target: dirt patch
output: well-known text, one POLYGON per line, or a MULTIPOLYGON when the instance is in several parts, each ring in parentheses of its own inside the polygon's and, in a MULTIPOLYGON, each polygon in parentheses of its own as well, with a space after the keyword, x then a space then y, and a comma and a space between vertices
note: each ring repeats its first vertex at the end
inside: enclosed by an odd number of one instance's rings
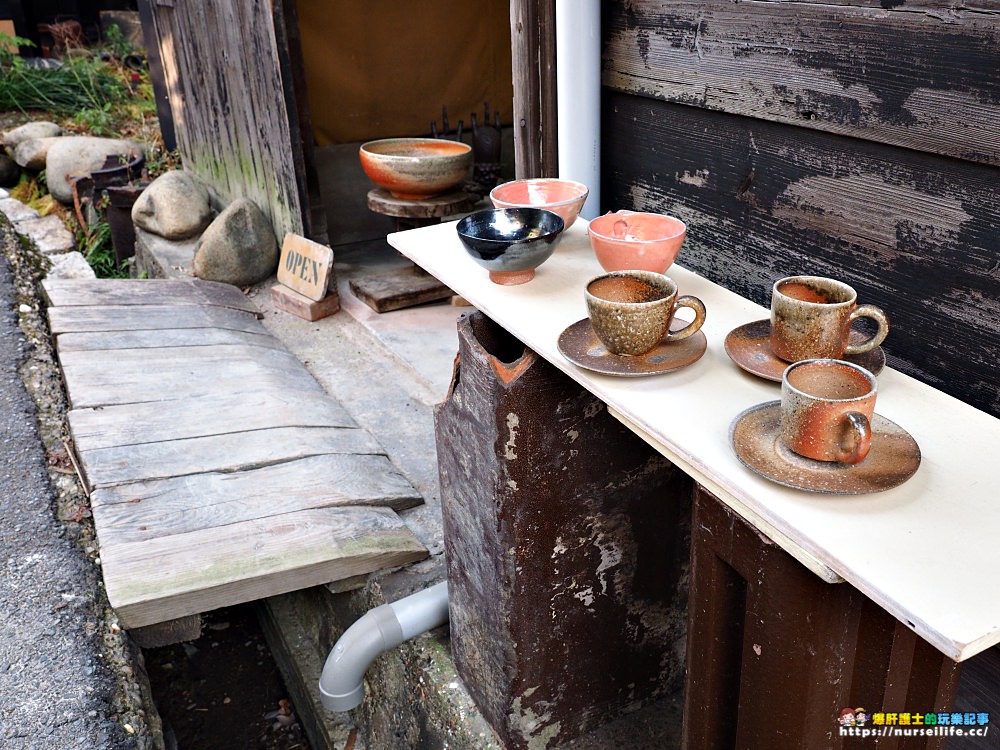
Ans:
POLYGON ((252 605, 241 605, 212 612, 203 616, 203 634, 197 640, 143 651, 154 700, 162 718, 167 749, 196 750, 203 748, 218 750, 312 750, 286 693, 280 673, 269 652, 252 605))

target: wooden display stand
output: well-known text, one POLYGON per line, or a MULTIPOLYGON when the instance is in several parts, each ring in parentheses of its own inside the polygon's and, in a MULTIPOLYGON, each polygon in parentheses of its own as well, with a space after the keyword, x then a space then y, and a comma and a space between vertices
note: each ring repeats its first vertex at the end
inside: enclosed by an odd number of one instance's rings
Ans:
POLYGON ((691 480, 606 413, 599 401, 477 311, 459 319, 459 357, 451 391, 435 415, 450 606, 451 644, 457 669, 474 700, 507 748, 556 747, 653 699, 679 690, 683 676, 691 480))
POLYGON ((271 288, 272 303, 279 309, 310 321, 314 321, 335 313, 340 307, 333 267, 333 252, 331 248, 290 233, 285 238, 280 256, 277 277, 279 282, 271 288))
MULTIPOLYGON (((452 290, 413 264, 403 268, 395 269, 373 276, 352 279, 349 284, 352 292, 375 311, 381 313, 453 297, 452 290)), ((405 199, 393 197, 386 189, 379 188, 370 190, 367 196, 368 208, 374 212, 396 218, 397 231, 436 224, 445 217, 471 210, 479 198, 474 194, 458 191, 422 199, 405 199)))

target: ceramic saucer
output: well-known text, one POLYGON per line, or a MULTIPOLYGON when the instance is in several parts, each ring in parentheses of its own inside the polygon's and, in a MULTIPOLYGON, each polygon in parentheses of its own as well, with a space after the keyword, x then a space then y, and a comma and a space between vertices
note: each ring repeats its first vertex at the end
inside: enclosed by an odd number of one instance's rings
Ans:
MULTIPOLYGON (((636 356, 618 355, 610 353, 594 332, 589 319, 585 318, 564 329, 558 340, 559 351, 570 361, 582 368, 610 375, 636 377, 665 373, 688 366, 702 357, 707 347, 707 339, 701 330, 684 339, 670 343, 662 342, 645 354, 636 356)), ((671 330, 679 330, 688 324, 684 321, 672 321, 671 330)))
MULTIPOLYGON (((765 319, 743 325, 730 332, 725 339, 725 351, 737 365, 746 371, 763 378, 781 383, 783 373, 790 363, 782 360, 772 353, 770 346, 770 319, 765 319)), ((882 370, 886 362, 885 354, 881 347, 877 347, 871 351, 861 354, 845 355, 843 359, 861 366, 876 375, 882 370)), ((864 334, 858 331, 852 331, 851 340, 856 342, 864 339, 864 334)))
POLYGON ((866 494, 888 490, 905 482, 917 471, 921 460, 920 448, 907 431, 876 413, 872 422, 873 431, 870 452, 862 462, 852 465, 812 460, 798 455, 786 448, 780 437, 780 401, 772 401, 750 408, 736 417, 730 428, 730 442, 737 456, 746 467, 769 480, 788 487, 815 492, 838 494, 866 494))

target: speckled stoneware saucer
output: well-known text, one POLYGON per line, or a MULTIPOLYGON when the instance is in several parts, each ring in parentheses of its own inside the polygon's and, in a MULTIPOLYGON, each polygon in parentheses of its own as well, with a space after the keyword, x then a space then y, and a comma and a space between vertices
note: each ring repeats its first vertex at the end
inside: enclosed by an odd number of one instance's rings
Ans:
POLYGON ((752 471, 780 485, 813 492, 850 495, 881 492, 902 484, 915 474, 920 465, 921 455, 918 445, 909 433, 888 419, 876 414, 872 422, 873 431, 870 452, 862 462, 852 465, 812 460, 798 455, 787 448, 780 438, 781 401, 772 401, 750 408, 736 417, 730 428, 730 442, 739 460, 752 471))
MULTIPOLYGON (((770 319, 765 319, 739 326, 728 334, 724 343, 727 354, 742 369, 760 377, 777 382, 781 382, 783 373, 790 363, 782 360, 772 353, 770 345, 770 319)), ((843 359, 861 366, 876 375, 882 370, 886 362, 886 355, 880 346, 867 353, 845 355, 843 359)), ((851 336, 852 340, 862 341, 866 337, 861 332, 852 331, 851 336)))
MULTIPOLYGON (((703 356, 707 348, 707 340, 703 332, 698 331, 687 338, 670 343, 662 342, 644 355, 631 356, 611 354, 594 332, 589 319, 585 318, 566 328, 558 339, 558 350, 570 361, 581 368, 609 375, 632 377, 648 376, 674 371, 694 363, 703 356)), ((675 320, 671 324, 671 330, 681 330, 688 322, 675 320)))

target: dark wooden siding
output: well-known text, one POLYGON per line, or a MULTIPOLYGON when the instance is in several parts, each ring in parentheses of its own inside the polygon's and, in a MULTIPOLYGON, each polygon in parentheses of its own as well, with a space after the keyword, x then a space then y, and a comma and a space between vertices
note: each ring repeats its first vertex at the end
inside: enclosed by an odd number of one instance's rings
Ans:
POLYGON ((1000 4, 959 9, 920 0, 887 10, 871 3, 706 2, 619 2, 605 3, 602 148, 602 209, 633 208, 674 214, 689 223, 689 235, 679 262, 767 307, 774 279, 798 272, 839 277, 857 287, 861 301, 880 305, 889 313, 893 327, 885 346, 893 366, 993 414, 1000 415, 996 366, 1000 345, 1000 121, 1000 4))

